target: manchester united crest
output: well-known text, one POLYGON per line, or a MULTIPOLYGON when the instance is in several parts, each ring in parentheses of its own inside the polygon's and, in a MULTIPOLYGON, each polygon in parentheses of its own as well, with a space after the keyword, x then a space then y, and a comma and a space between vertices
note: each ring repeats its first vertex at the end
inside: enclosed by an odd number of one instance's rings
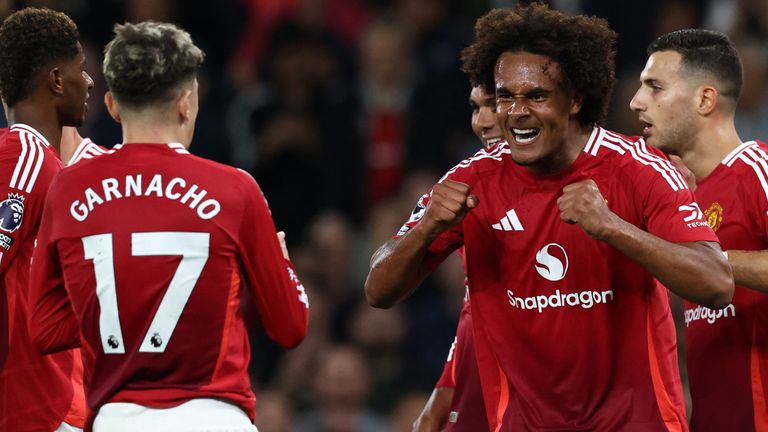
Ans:
POLYGON ((704 213, 706 219, 708 224, 713 231, 717 231, 722 223, 723 215, 723 207, 717 202, 713 202, 707 209, 704 213))
POLYGON ((24 197, 16 194, 9 194, 7 199, 1 202, 0 203, 0 230, 10 233, 14 232, 21 226, 24 210, 24 197))

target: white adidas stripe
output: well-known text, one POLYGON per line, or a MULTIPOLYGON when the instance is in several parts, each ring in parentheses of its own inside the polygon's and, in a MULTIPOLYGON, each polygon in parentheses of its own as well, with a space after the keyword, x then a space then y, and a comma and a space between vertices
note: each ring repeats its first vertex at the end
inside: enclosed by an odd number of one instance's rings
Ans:
POLYGON ((738 156, 738 158, 750 166, 755 173, 760 183, 767 200, 768 198, 768 161, 767 163, 768 155, 756 144, 743 149, 738 156))
POLYGON ((629 152, 633 158, 644 165, 651 167, 661 175, 674 191, 688 188, 681 175, 673 168, 669 162, 658 156, 651 153, 643 147, 644 141, 631 142, 606 130, 606 136, 603 143, 607 148, 613 148, 605 143, 611 143, 629 152))
POLYGON ((19 134, 22 150, 13 173, 9 186, 24 191, 28 193, 32 191, 44 159, 44 150, 43 145, 34 134, 25 130, 19 130, 19 134))
POLYGON ((25 140, 21 140, 21 154, 20 154, 12 176, 10 182, 9 186, 12 188, 17 188, 17 183, 19 176, 27 162, 27 158, 28 148, 25 140))
POLYGON ((501 142, 490 152, 484 149, 482 149, 473 156, 462 161, 447 172, 439 181, 443 181, 451 174, 459 169, 468 167, 474 162, 485 159, 490 159, 498 161, 502 161, 502 154, 511 154, 506 142, 501 142))
POLYGON ((756 146, 758 144, 754 141, 750 141, 742 143, 733 150, 725 157, 721 163, 725 165, 730 167, 737 160, 739 155, 747 148, 752 146, 756 146))
POLYGON ((41 168, 43 162, 45 149, 41 143, 34 136, 30 136, 30 139, 34 141, 37 147, 38 154, 36 163, 26 187, 25 191, 30 194, 35 183, 41 168))

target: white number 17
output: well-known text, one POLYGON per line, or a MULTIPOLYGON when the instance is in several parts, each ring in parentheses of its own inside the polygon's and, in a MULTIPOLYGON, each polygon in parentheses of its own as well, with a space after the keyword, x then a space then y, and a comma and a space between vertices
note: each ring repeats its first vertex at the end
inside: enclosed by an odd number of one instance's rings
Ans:
MULTIPOLYGON (((210 234, 193 232, 146 232, 131 234, 132 256, 182 255, 182 259, 163 297, 139 349, 140 352, 164 352, 185 306, 207 261, 209 254, 210 234)), ((125 347, 121 327, 118 307, 114 269, 112 234, 100 234, 82 238, 85 259, 93 260, 96 283, 96 292, 100 308, 99 324, 102 345, 105 354, 125 354, 125 347)))

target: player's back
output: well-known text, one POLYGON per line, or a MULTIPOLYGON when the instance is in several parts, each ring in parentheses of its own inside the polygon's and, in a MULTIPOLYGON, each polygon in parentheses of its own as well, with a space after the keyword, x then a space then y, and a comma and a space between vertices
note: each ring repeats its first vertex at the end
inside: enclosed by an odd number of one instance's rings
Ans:
POLYGON ((303 293, 286 289, 292 284, 288 266, 280 254, 267 206, 255 182, 244 172, 190 155, 180 144, 128 144, 118 150, 69 168, 53 183, 48 211, 57 214, 41 231, 41 241, 56 251, 82 334, 87 379, 89 383, 88 403, 93 410, 108 402, 131 402, 150 407, 169 407, 196 398, 218 398, 235 403, 252 416, 254 400, 247 374, 250 351, 240 309, 243 290, 250 286, 265 327, 272 338, 287 347, 299 343, 306 329, 306 306, 299 301, 303 293), (282 315, 279 326, 273 313, 282 315))

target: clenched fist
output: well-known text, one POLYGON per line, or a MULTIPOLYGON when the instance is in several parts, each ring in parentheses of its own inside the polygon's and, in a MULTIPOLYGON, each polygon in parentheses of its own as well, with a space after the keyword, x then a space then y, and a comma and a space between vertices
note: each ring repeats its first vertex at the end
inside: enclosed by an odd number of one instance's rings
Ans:
POLYGON ((570 184, 564 187, 562 196, 557 201, 560 211, 560 218, 568 223, 577 224, 589 235, 600 240, 604 239, 609 229, 614 227, 619 217, 609 209, 604 198, 593 180, 587 180, 570 184))
POLYGON ((442 182, 435 184, 432 190, 432 194, 421 223, 426 224, 425 227, 432 236, 436 236, 460 223, 469 211, 474 208, 479 204, 479 199, 470 193, 470 187, 466 184, 450 180, 445 180, 442 182))

